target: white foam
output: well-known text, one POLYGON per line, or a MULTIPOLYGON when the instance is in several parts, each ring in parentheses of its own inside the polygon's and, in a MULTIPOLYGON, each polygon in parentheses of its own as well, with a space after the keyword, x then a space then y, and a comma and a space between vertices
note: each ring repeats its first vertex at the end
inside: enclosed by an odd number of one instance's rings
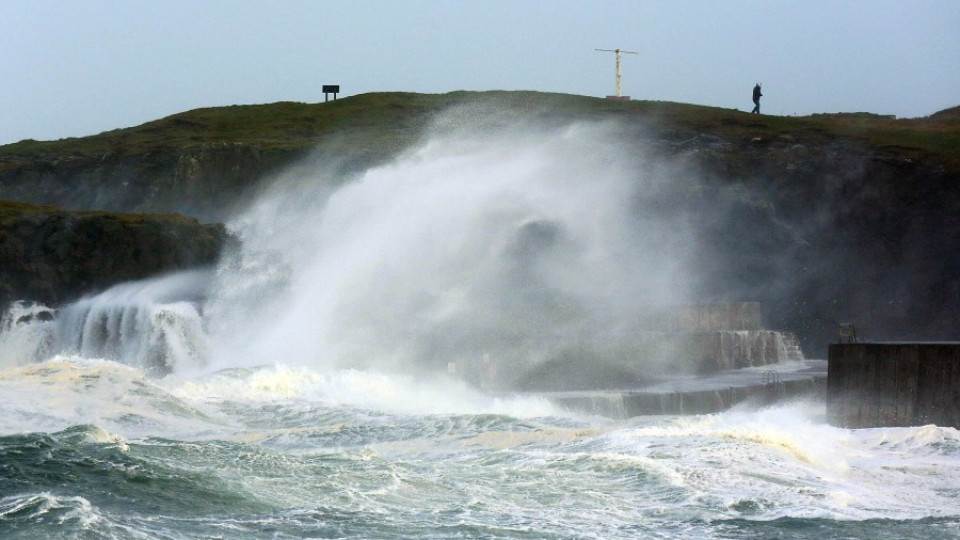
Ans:
POLYGON ((926 427, 855 431, 836 428, 812 419, 821 416, 822 405, 790 404, 753 411, 742 409, 714 415, 683 417, 667 422, 627 429, 608 437, 610 446, 618 451, 658 457, 672 468, 695 500, 729 506, 731 515, 739 515, 738 507, 746 501, 757 519, 771 519, 784 516, 841 519, 866 519, 877 518, 914 519, 930 516, 956 515, 955 493, 960 489, 960 450, 955 429, 926 427), (945 440, 953 445, 947 456, 942 453, 945 440))
POLYGON ((46 492, 36 494, 8 496, 0 499, 0 522, 7 516, 17 514, 29 509, 29 513, 26 517, 31 520, 43 521, 51 511, 64 508, 70 509, 57 517, 57 522, 61 524, 71 520, 77 520, 82 528, 87 528, 98 521, 100 517, 87 499, 79 496, 59 496, 46 492))
MULTIPOLYGON (((0 370, 0 433, 54 432, 80 425, 92 425, 104 430, 101 442, 124 442, 109 433, 125 436, 139 436, 145 434, 171 434, 197 431, 202 425, 208 426, 212 419, 200 411, 177 399, 137 369, 112 361, 61 355, 44 362, 0 370)), ((95 436, 96 430, 87 436, 95 436)))
POLYGON ((249 403, 308 401, 333 407, 344 406, 398 414, 504 414, 524 418, 556 415, 562 412, 543 398, 524 396, 495 396, 482 393, 462 381, 441 376, 429 378, 370 370, 349 369, 321 371, 303 366, 272 365, 255 368, 230 369, 188 380, 169 378, 160 383, 181 399, 202 402, 235 401, 249 403))

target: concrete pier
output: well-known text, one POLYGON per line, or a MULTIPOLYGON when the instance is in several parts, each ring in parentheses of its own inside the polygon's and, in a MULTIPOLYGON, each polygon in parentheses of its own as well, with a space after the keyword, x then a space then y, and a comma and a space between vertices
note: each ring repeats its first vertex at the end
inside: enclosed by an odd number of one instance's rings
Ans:
POLYGON ((787 362, 803 361, 804 355, 793 333, 762 329, 761 304, 754 302, 730 302, 726 303, 676 305, 650 311, 639 317, 632 328, 621 328, 609 333, 600 328, 586 328, 575 336, 526 336, 518 346, 500 351, 485 351, 476 360, 449 365, 447 369, 482 388, 500 391, 549 392, 578 391, 619 391, 650 385, 658 380, 691 377, 712 377, 731 370, 754 367, 761 368, 787 362))
POLYGON ((823 400, 826 386, 826 362, 822 360, 806 360, 761 367, 727 370, 710 377, 700 376, 674 379, 631 390, 603 391, 549 392, 540 394, 556 404, 573 410, 615 418, 626 418, 649 415, 709 414, 719 412, 746 401, 764 405, 791 398, 806 397, 823 400))
POLYGON ((829 422, 835 426, 848 428, 901 427, 934 424, 938 426, 960 428, 960 342, 947 343, 846 343, 830 345, 828 361, 827 411, 829 422))

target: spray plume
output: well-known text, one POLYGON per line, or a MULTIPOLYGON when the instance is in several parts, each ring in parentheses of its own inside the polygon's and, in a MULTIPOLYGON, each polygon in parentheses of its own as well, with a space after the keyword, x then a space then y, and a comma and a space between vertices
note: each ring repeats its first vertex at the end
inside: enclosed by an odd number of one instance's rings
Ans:
POLYGON ((223 266, 209 314, 220 365, 285 363, 432 372, 471 369, 490 357, 508 369, 497 377, 513 381, 531 367, 587 345, 612 352, 631 345, 632 335, 648 314, 667 304, 686 301, 690 283, 685 269, 693 256, 688 213, 671 210, 679 197, 676 184, 621 137, 615 124, 589 123, 543 126, 505 125, 502 116, 477 122, 471 111, 460 110, 439 118, 432 136, 388 165, 371 169, 346 181, 326 171, 284 176, 232 225, 245 247, 223 266))

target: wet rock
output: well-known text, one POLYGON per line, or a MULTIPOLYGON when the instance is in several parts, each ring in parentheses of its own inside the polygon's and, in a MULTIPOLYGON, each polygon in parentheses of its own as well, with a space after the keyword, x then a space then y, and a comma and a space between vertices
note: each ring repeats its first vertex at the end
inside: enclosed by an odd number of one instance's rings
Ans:
POLYGON ((104 289, 119 282, 139 279, 166 272, 215 263, 228 236, 222 224, 205 224, 182 215, 126 214, 103 212, 68 212, 52 207, 43 207, 0 201, 0 306, 19 299, 40 301, 50 305, 57 305, 88 293, 104 289))

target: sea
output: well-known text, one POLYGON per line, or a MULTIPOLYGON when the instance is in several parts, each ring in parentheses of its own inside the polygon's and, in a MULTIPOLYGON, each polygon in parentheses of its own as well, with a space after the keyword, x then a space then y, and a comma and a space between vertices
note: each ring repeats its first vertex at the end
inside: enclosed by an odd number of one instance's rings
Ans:
POLYGON ((625 150, 615 126, 586 124, 463 132, 453 125, 389 163, 358 172, 312 160, 282 173, 227 224, 239 246, 217 265, 115 286, 56 309, 25 301, 12 305, 0 322, 0 538, 105 540, 268 539, 937 539, 960 538, 960 431, 935 425, 849 430, 828 425, 823 401, 795 400, 763 406, 747 402, 717 414, 612 419, 564 409, 539 393, 510 391, 509 383, 576 344, 606 340, 627 351, 635 312, 691 297, 697 222, 686 213, 661 211, 697 182, 680 167, 654 165, 625 150), (490 388, 463 374, 478 361, 499 363, 501 386, 490 388))

